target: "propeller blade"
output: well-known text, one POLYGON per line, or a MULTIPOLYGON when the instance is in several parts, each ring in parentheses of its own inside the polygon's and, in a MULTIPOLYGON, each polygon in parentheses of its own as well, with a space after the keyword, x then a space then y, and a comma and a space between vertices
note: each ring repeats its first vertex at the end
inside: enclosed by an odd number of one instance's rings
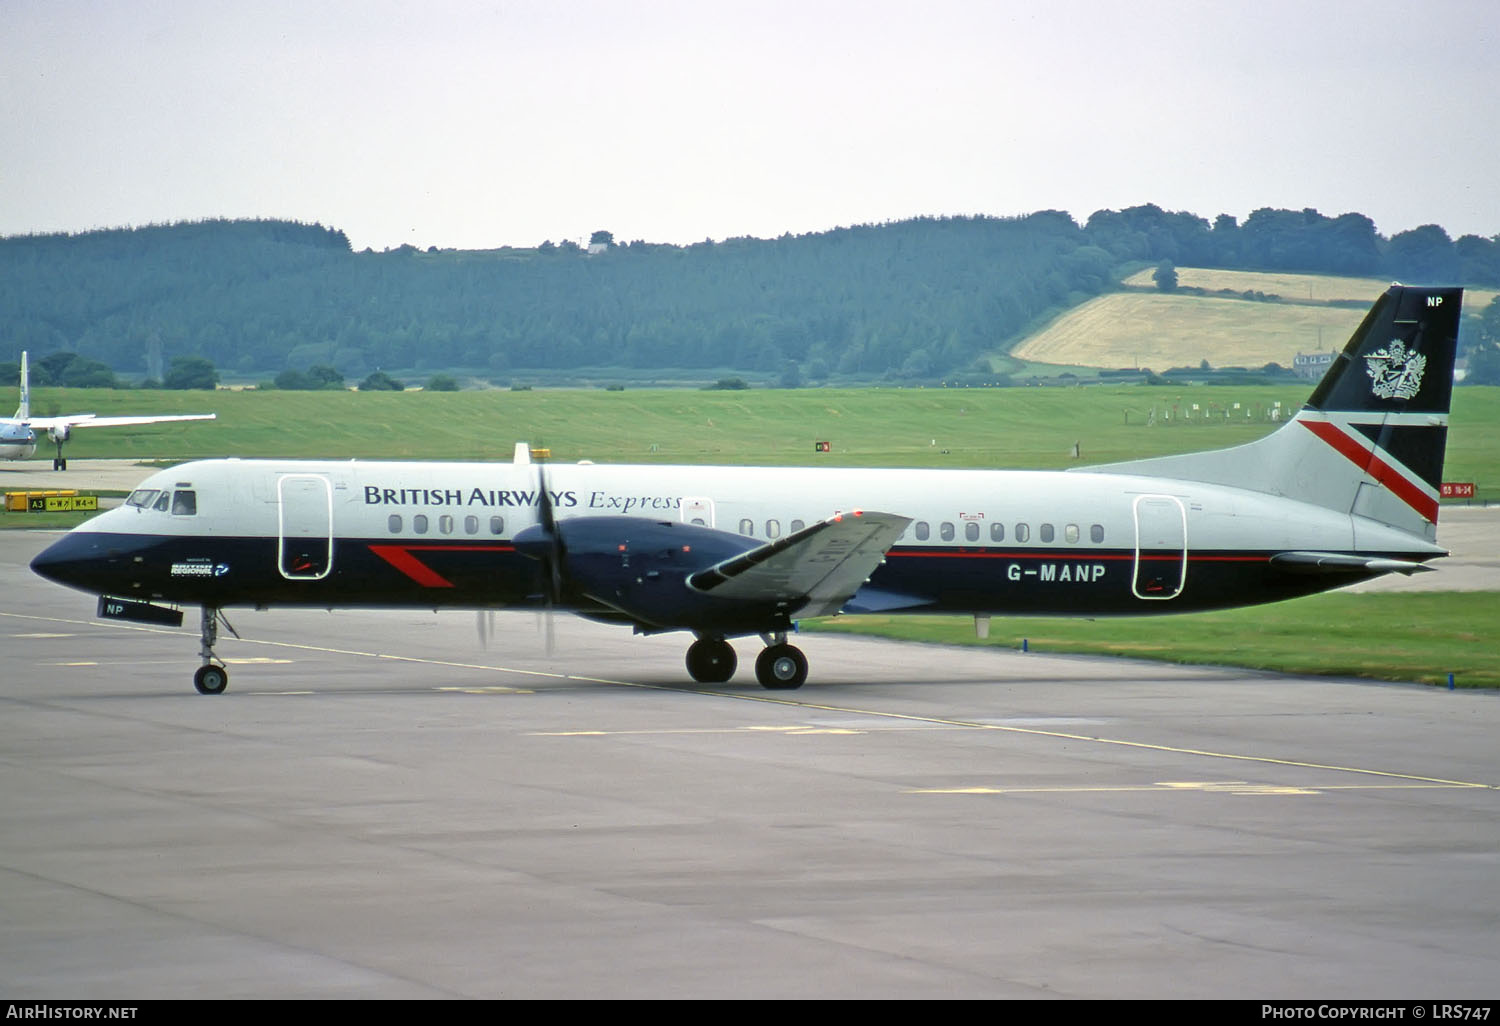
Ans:
POLYGON ((548 491, 544 464, 536 463, 539 494, 539 523, 545 533, 555 536, 556 528, 555 514, 550 492, 548 491))
POLYGON ((549 604, 555 604, 561 600, 564 586, 563 569, 566 553, 564 542, 556 520, 552 498, 548 486, 544 467, 540 463, 536 465, 539 491, 539 525, 550 546, 550 550, 545 561, 548 569, 549 604))
POLYGON ((555 607, 562 600, 564 589, 563 573, 566 556, 566 551, 561 532, 558 527, 543 464, 537 463, 537 474, 539 493, 539 525, 549 544, 549 551, 545 560, 548 578, 548 587, 544 617, 545 652, 550 659, 554 653, 554 627, 555 607))

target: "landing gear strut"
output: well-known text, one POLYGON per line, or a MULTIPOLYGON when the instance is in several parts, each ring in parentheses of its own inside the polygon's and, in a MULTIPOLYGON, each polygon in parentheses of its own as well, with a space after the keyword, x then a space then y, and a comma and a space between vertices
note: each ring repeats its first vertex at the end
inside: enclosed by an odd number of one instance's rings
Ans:
POLYGON ((223 662, 216 657, 213 650, 218 634, 218 626, 221 621, 231 634, 238 638, 237 633, 218 607, 201 606, 200 653, 203 663, 194 675, 194 686, 200 694, 220 694, 227 688, 228 674, 223 662))
POLYGON ((808 662, 801 650, 785 642, 785 634, 778 634, 773 638, 767 639, 768 645, 757 658, 755 668, 757 679, 762 686, 771 690, 793 690, 801 687, 806 681, 808 670, 808 662))
POLYGON ((701 637, 689 647, 686 657, 687 670, 694 680, 701 683, 724 683, 732 677, 737 665, 737 656, 732 646, 722 638, 701 637))

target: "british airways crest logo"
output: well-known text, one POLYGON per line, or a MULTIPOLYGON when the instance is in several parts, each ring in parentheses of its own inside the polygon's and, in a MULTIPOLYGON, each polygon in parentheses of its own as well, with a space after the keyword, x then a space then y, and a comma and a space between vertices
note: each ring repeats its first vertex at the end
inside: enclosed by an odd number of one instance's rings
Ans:
POLYGON ((1409 400, 1418 394, 1427 360, 1425 356, 1413 349, 1409 349, 1401 339, 1394 339, 1386 347, 1366 356, 1367 371, 1372 380, 1372 394, 1378 398, 1409 400))

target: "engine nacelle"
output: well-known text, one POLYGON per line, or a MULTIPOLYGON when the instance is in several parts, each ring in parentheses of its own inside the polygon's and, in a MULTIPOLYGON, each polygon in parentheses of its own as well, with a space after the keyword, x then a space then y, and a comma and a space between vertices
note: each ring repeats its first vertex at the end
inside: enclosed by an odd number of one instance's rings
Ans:
MULTIPOLYGON (((750 604, 718 600, 687 588, 686 579, 696 572, 757 547, 753 539, 707 527, 642 518, 613 516, 560 519, 556 528, 563 553, 561 582, 566 600, 587 598, 621 611, 642 627, 657 629, 722 629, 733 634, 772 628, 775 611, 750 604)), ((516 550, 543 563, 552 557, 554 542, 539 525, 519 532, 514 539, 516 550)))
POLYGON ((47 433, 50 440, 56 443, 62 443, 67 441, 71 434, 71 427, 66 424, 60 424, 49 428, 47 433))

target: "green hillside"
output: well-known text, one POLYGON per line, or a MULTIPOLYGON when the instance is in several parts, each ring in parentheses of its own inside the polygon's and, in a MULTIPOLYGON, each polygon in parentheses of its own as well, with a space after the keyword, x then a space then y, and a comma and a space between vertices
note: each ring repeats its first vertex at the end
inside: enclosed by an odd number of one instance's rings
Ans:
MULTIPOLYGON (((678 246, 606 239, 587 251, 568 243, 524 249, 354 252, 338 229, 274 221, 217 221, 0 240, 0 362, 68 352, 130 377, 163 380, 177 357, 205 357, 231 380, 257 381, 326 364, 354 382, 377 370, 423 379, 435 370, 460 371, 502 382, 560 383, 609 373, 632 383, 660 376, 709 382, 726 371, 781 385, 994 379, 991 357, 1062 312, 1116 289, 1120 270, 1160 264, 1500 286, 1500 241, 1472 236, 1453 239, 1434 224, 1384 238, 1365 215, 1260 209, 1240 224, 1232 217, 1205 218, 1150 205, 1093 212, 1083 224, 1061 210, 1019 216, 924 218, 771 239, 736 238, 678 246)), ((96 384, 94 367, 85 381, 61 374, 52 384, 96 384)))

